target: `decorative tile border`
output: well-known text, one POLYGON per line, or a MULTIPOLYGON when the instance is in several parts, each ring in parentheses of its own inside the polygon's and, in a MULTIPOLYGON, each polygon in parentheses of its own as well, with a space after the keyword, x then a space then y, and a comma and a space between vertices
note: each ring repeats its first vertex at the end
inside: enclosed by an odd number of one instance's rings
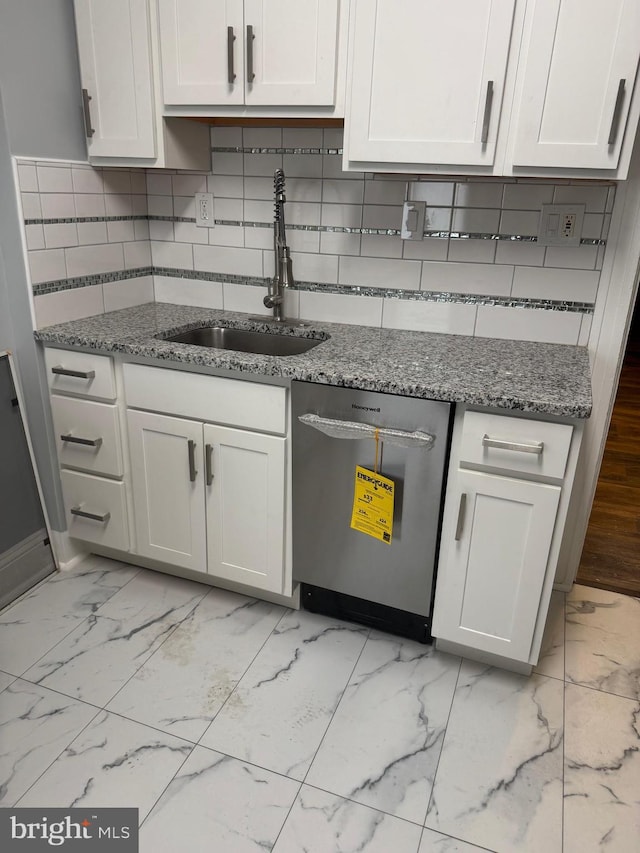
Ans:
POLYGON ((87 287, 141 277, 153 275, 155 269, 151 266, 138 268, 90 275, 44 282, 32 285, 33 296, 37 296, 62 291, 87 287))
POLYGON ((212 146, 211 151, 215 153, 259 154, 296 155, 343 155, 343 149, 334 147, 259 147, 212 146))
POLYGON ((138 214, 136 215, 122 215, 87 217, 48 218, 26 219, 24 221, 25 226, 32 225, 67 224, 125 221, 148 221, 148 214, 138 214))

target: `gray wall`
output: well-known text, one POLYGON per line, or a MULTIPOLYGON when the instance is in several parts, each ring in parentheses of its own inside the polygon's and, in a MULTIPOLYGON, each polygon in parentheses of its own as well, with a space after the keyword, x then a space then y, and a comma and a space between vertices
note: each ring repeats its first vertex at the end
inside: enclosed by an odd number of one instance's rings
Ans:
POLYGON ((56 462, 55 448, 46 398, 46 382, 41 353, 34 342, 28 285, 23 255, 21 231, 10 155, 32 157, 87 160, 82 123, 79 75, 72 0, 0 0, 0 258, 3 268, 0 274, 0 349, 12 349, 26 405, 26 418, 32 438, 36 460, 51 525, 54 530, 65 530, 65 525, 56 462))

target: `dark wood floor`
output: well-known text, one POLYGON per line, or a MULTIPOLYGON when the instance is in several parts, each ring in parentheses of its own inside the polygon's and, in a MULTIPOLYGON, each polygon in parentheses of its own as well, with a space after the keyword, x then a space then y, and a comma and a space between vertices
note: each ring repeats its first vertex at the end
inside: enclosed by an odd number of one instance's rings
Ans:
POLYGON ((640 597, 640 322, 636 319, 633 324, 622 372, 587 534, 576 582, 584 584, 640 597))

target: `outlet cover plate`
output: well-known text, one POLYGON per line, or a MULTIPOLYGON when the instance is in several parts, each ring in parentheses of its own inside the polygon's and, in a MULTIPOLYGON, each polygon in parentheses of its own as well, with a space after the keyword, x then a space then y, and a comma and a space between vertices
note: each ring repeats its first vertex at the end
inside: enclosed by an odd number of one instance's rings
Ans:
POLYGON ((538 236, 538 246, 557 246, 574 247, 579 246, 582 234, 585 209, 585 204, 542 204, 538 236))
POLYGON ((212 228, 215 227, 214 208, 214 201, 212 193, 195 193, 196 222, 196 226, 212 228))

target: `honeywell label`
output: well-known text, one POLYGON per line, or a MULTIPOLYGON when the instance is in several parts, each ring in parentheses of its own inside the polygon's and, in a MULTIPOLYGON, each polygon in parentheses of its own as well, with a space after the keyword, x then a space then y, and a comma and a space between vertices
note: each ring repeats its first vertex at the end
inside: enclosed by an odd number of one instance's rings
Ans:
POLYGON ((387 544, 391 544, 392 538, 394 503, 394 482, 386 477, 364 468, 356 466, 351 528, 373 537, 387 544))
POLYGON ((44 851, 60 850, 80 853, 138 853, 138 808, 72 808, 68 809, 52 808, 41 809, 33 808, 0 808, 0 850, 10 853, 40 853, 44 851))

